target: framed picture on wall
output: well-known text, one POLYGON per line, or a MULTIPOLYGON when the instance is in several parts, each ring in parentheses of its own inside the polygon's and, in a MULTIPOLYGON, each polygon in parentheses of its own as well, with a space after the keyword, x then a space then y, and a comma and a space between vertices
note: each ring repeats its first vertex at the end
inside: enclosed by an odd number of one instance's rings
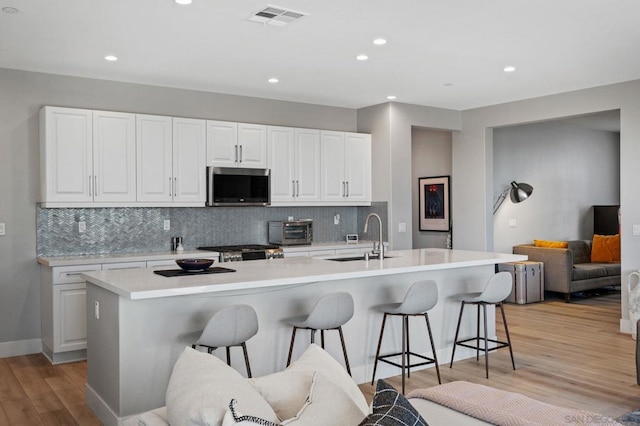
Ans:
POLYGON ((441 231, 446 232, 450 231, 450 176, 438 176, 434 177, 420 177, 418 186, 419 194, 419 231, 441 231))

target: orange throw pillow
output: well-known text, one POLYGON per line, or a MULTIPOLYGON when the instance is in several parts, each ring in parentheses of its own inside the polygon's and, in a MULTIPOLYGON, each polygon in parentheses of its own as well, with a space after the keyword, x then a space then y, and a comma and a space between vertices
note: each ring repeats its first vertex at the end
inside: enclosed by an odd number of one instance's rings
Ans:
POLYGON ((603 263, 620 262, 621 258, 620 237, 619 233, 614 235, 594 235, 593 238, 591 256, 591 262, 603 263))
POLYGON ((534 243, 535 247, 559 248, 568 248, 568 242, 564 241, 559 241, 539 240, 535 240, 534 238, 534 243))

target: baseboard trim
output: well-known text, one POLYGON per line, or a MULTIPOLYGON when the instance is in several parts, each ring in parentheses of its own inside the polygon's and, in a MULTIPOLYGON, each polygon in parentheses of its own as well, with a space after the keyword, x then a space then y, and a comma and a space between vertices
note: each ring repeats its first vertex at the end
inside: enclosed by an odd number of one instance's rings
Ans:
POLYGON ((0 342, 0 358, 19 356, 40 353, 42 350, 42 342, 40 338, 36 339, 32 339, 17 341, 4 342, 0 342))
POLYGON ((122 426, 123 419, 118 417, 101 397, 87 384, 85 384, 85 397, 87 406, 90 408, 103 425, 108 426, 122 426))
POLYGON ((623 333, 631 334, 632 333, 631 326, 631 320, 622 318, 621 320, 620 318, 620 332, 623 333))

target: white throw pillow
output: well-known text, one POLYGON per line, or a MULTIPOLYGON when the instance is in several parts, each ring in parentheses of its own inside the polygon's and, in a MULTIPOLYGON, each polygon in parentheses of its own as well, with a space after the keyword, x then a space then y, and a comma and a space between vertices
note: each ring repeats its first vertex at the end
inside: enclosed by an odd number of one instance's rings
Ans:
MULTIPOLYGON (((281 423, 282 426, 317 426, 358 425, 365 417, 360 408, 347 394, 344 389, 337 385, 323 373, 319 372, 313 375, 310 391, 306 398, 306 402, 296 416, 281 423)), ((244 411, 235 410, 235 418, 230 408, 225 415, 222 426, 273 426, 272 422, 261 418, 253 412, 249 415, 244 411)))
POLYGON ((369 413, 369 407, 364 396, 344 367, 318 345, 312 343, 305 351, 302 355, 287 368, 286 372, 305 372, 310 375, 317 371, 321 373, 332 382, 344 391, 356 404, 365 416, 369 413))
POLYGON ((239 402, 237 407, 241 410, 246 411, 250 409, 252 413, 265 419, 276 421, 277 417, 269 405, 254 387, 237 372, 215 356, 186 347, 175 364, 168 386, 166 394, 166 403, 169 422, 172 426, 187 425, 220 426, 231 399, 236 398, 239 402))
POLYGON ((284 420, 292 418, 298 413, 305 403, 311 387, 313 375, 313 371, 291 370, 287 370, 256 378, 249 379, 249 381, 258 391, 272 407, 280 420, 284 420))

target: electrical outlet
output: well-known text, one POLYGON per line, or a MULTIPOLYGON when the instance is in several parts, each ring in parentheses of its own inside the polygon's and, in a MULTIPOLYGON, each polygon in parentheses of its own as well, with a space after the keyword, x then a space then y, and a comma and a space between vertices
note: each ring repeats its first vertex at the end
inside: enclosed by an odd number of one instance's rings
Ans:
POLYGON ((517 226, 517 220, 514 218, 510 218, 508 222, 508 227, 511 228, 516 228, 517 226))
POLYGON ((402 222, 403 223, 398 223, 398 232, 402 233, 406 232, 406 223, 402 222))
POLYGON ((633 237, 634 236, 640 236, 640 225, 633 225, 632 230, 633 237))
POLYGON ((293 221, 294 219, 294 217, 292 216, 288 216, 288 221, 293 221))
POLYGON ((341 214, 337 213, 335 214, 334 215, 334 225, 339 225, 340 221, 340 215, 341 214))
POLYGON ((78 231, 79 233, 83 233, 86 232, 86 222, 82 221, 78 222, 78 231))
POLYGON ((94 301, 94 316, 97 321, 100 317, 100 306, 98 301, 94 301))
POLYGON ((5 234, 5 223, 0 223, 0 236, 4 236, 5 234))
POLYGON ((170 221, 169 219, 165 219, 163 224, 163 228, 165 231, 169 231, 170 229, 170 221))

